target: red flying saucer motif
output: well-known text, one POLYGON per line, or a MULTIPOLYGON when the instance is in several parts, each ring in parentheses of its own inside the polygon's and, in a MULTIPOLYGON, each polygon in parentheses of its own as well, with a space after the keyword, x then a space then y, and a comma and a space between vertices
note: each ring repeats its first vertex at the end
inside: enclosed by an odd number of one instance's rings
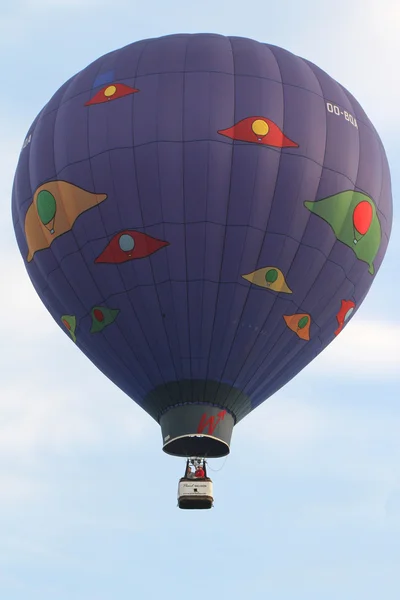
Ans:
POLYGON ((144 233, 133 230, 122 230, 114 236, 100 255, 95 259, 95 263, 108 263, 117 264, 126 262, 131 260, 143 258, 150 255, 169 244, 168 242, 154 238, 144 233))
POLYGON ((353 312, 356 306, 354 302, 350 300, 341 300, 341 307, 339 311, 336 316, 337 321, 339 326, 334 333, 336 337, 342 330, 346 322, 349 318, 353 312))
POLYGON ((121 98, 134 93, 140 91, 127 85, 120 83, 116 83, 114 84, 110 84, 105 86, 94 95, 89 101, 84 104, 87 106, 103 103, 121 98))
POLYGON ((289 147, 298 147, 298 144, 289 139, 274 122, 264 117, 260 117, 252 116, 244 119, 238 122, 231 127, 223 130, 219 130, 218 133, 234 140, 256 143, 264 145, 282 148, 289 147))

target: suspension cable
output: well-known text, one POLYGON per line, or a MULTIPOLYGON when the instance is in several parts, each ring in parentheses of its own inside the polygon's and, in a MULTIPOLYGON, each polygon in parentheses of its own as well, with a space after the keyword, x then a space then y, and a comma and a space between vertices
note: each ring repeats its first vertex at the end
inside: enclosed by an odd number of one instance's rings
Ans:
POLYGON ((223 469, 225 465, 229 455, 227 454, 224 459, 223 463, 219 469, 216 469, 212 468, 208 462, 207 460, 207 462, 209 469, 214 472, 218 472, 222 470, 223 469))

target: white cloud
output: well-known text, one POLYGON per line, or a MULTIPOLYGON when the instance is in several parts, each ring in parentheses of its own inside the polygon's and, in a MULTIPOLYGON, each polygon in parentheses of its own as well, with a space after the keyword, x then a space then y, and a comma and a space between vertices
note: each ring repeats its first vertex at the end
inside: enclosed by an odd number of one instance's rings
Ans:
POLYGON ((8 340, 7 344, 26 343, 30 340, 36 340, 38 335, 44 339, 47 335, 56 333, 59 329, 38 296, 30 280, 21 257, 15 247, 11 252, 0 245, 0 255, 2 256, 1 273, 3 284, 6 289, 0 296, 0 313, 3 317, 1 324, 1 333, 3 341, 8 340))
POLYGON ((289 443, 290 448, 297 447, 312 443, 323 435, 322 431, 326 424, 326 415, 322 414, 314 407, 301 398, 289 398, 281 395, 274 400, 271 399, 258 408, 241 422, 235 430, 235 437, 242 436, 250 436, 252 441, 265 442, 272 446, 287 448, 289 443))
POLYGON ((343 376, 354 379, 371 380, 383 379, 400 380, 400 322, 370 321, 356 318, 349 323, 340 334, 312 363, 304 373, 313 376, 330 376, 336 379, 343 376))
POLYGON ((26 501, 29 497, 30 501, 42 496, 44 492, 44 486, 36 479, 31 477, 27 474, 9 473, 3 466, 0 471, 1 506, 9 505, 13 505, 17 502, 26 501))
POLYGON ((0 196, 2 200, 0 207, 0 262, 1 284, 0 305, 2 339, 16 342, 16 337, 20 343, 22 336, 25 342, 29 338, 35 338, 39 334, 44 335, 48 332, 56 332, 56 327, 37 295, 30 281, 17 245, 13 228, 11 212, 11 199, 13 179, 25 133, 21 124, 10 123, 1 118, 0 127, 3 135, 0 141, 0 196))
POLYGON ((329 392, 325 397, 312 393, 312 387, 303 383, 297 387, 297 396, 288 396, 283 390, 265 402, 238 424, 234 431, 232 450, 241 446, 256 448, 266 458, 264 468, 271 471, 278 469, 305 470, 326 472, 341 478, 381 483, 391 486, 398 473, 398 461, 400 457, 400 446, 397 442, 400 428, 400 412, 393 409, 393 403, 356 403, 338 398, 333 401, 329 392))
POLYGON ((13 178, 26 131, 21 123, 11 123, 3 117, 0 120, 0 128, 2 132, 0 143, 0 180, 2 199, 2 203, 8 198, 8 205, 10 208, 13 178))
POLYGON ((358 100, 377 129, 384 137, 400 127, 400 115, 398 108, 400 101, 400 78, 396 76, 398 69, 398 58, 400 54, 400 38, 398 34, 400 26, 400 9, 397 0, 383 0, 379 2, 372 0, 352 0, 351 3, 340 1, 334 5, 326 4, 323 15, 319 15, 319 20, 310 19, 306 35, 303 27, 297 38, 299 53, 306 53, 308 59, 315 63, 346 87, 358 100))
POLYGON ((0 455, 9 459, 14 458, 31 461, 35 459, 44 452, 67 452, 74 448, 96 449, 107 443, 115 447, 136 444, 141 441, 151 426, 151 418, 115 389, 110 382, 104 383, 99 374, 99 384, 94 388, 84 379, 75 385, 68 385, 68 374, 65 380, 55 381, 55 377, 43 374, 42 380, 31 376, 2 387, 0 407, 0 455), (104 394, 104 389, 113 391, 112 401, 104 394))
POLYGON ((313 393, 312 386, 298 385, 296 397, 280 392, 249 415, 235 428, 232 443, 232 455, 229 459, 228 474, 232 464, 242 473, 243 485, 252 485, 253 478, 257 478, 257 486, 260 490, 266 481, 269 488, 265 501, 275 507, 277 518, 285 520, 296 515, 303 526, 328 528, 360 523, 383 527, 400 526, 400 479, 399 475, 400 447, 398 435, 400 428, 400 411, 393 408, 393 403, 354 403, 343 398, 336 398, 331 394, 324 396, 313 393), (289 486, 292 491, 289 497, 284 496, 289 486))
MULTIPOLYGON (((400 80, 397 76, 397 58, 400 53, 400 39, 398 35, 400 24, 399 6, 396 0, 351 0, 336 0, 335 4, 309 0, 302 3, 290 0, 275 6, 267 6, 255 0, 248 2, 248 11, 235 11, 227 0, 216 0, 210 11, 210 1, 206 2, 208 9, 175 0, 175 10, 171 12, 165 3, 157 2, 155 8, 160 20, 149 18, 149 8, 145 4, 137 7, 132 3, 122 0, 111 3, 107 0, 23 0, 15 4, 1 20, 1 41, 2 45, 24 44, 29 45, 38 43, 32 32, 50 27, 59 28, 59 15, 72 18, 77 10, 88 34, 95 39, 97 31, 106 32, 111 16, 119 22, 118 35, 112 32, 107 37, 107 47, 104 52, 119 45, 119 40, 129 41, 130 36, 140 37, 140 29, 143 37, 176 32, 173 12, 180 12, 180 31, 218 31, 232 35, 243 35, 282 46, 316 63, 351 91, 359 101, 373 122, 384 135, 389 135, 394 127, 399 127, 400 80), (133 29, 127 29, 122 21, 123 15, 126 23, 134 22, 133 29), (275 26, 265 28, 265 19, 275 26), (253 18, 256 13, 262 15, 258 21, 253 18), (96 7, 96 19, 93 19, 93 7, 96 7), (240 19, 234 17, 240 14, 240 19)), ((71 61, 71 46, 66 44, 67 51, 71 61)), ((63 50, 57 50, 60 61, 63 50)), ((103 53, 99 44, 99 54, 103 53)))
POLYGON ((385 499, 384 506, 384 511, 386 523, 396 526, 400 528, 400 477, 393 484, 388 491, 385 499))
POLYGON ((21 17, 24 12, 28 11, 34 15, 38 11, 45 11, 49 12, 49 8, 53 12, 65 9, 75 9, 79 8, 80 10, 92 7, 100 7, 109 4, 108 0, 20 0, 18 3, 18 10, 14 13, 18 16, 21 17))
POLYGON ((67 452, 72 448, 96 449, 108 442, 115 446, 136 444, 151 427, 151 419, 108 380, 83 356, 69 338, 62 333, 40 300, 30 282, 22 261, 16 251, 10 260, 2 268, 2 278, 7 284, 7 294, 0 294, 1 334, 2 344, 0 356, 3 369, 0 393, 0 459, 25 461, 35 460, 42 452, 67 452))

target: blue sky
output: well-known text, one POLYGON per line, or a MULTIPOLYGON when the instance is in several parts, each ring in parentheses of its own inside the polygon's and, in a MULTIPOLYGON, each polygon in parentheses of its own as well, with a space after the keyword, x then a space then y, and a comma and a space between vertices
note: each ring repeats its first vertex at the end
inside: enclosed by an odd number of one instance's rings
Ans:
POLYGON ((0 97, 0 270, 1 274, 0 375, 0 597, 5 600, 110 600, 132 598, 216 597, 234 600, 257 597, 279 600, 398 599, 400 544, 400 246, 398 207, 400 190, 400 80, 398 73, 400 10, 397 0, 267 1, 206 0, 202 2, 109 0, 17 0, 0 5, 1 92, 0 97), (318 64, 355 94, 382 137, 391 167, 395 215, 391 243, 382 267, 365 302, 344 332, 299 376, 248 417, 234 430, 232 452, 227 460, 212 461, 216 501, 213 511, 188 512, 176 509, 176 486, 184 463, 162 454, 159 426, 100 374, 53 322, 32 289, 14 240, 10 212, 11 183, 24 136, 36 114, 64 81, 100 55, 138 39, 171 33, 198 31, 240 35, 279 45, 318 64))

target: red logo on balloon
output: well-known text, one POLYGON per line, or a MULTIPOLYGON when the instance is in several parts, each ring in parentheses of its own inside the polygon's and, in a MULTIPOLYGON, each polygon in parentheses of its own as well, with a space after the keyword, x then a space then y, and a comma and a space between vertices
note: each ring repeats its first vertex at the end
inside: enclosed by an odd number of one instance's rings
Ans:
POLYGON ((95 263, 110 263, 117 264, 146 257, 154 253, 165 246, 169 245, 169 242, 164 241, 134 230, 123 230, 114 236, 100 255, 95 259, 95 263))
POLYGON ((197 431, 199 434, 203 433, 208 426, 208 432, 207 430, 208 435, 212 435, 214 432, 219 422, 223 420, 227 411, 222 409, 216 416, 212 416, 208 417, 207 413, 203 414, 199 423, 197 431))
POLYGON ((223 130, 219 130, 218 133, 235 140, 282 148, 289 147, 298 147, 298 144, 288 138, 274 122, 264 117, 248 117, 238 122, 231 127, 223 130))

